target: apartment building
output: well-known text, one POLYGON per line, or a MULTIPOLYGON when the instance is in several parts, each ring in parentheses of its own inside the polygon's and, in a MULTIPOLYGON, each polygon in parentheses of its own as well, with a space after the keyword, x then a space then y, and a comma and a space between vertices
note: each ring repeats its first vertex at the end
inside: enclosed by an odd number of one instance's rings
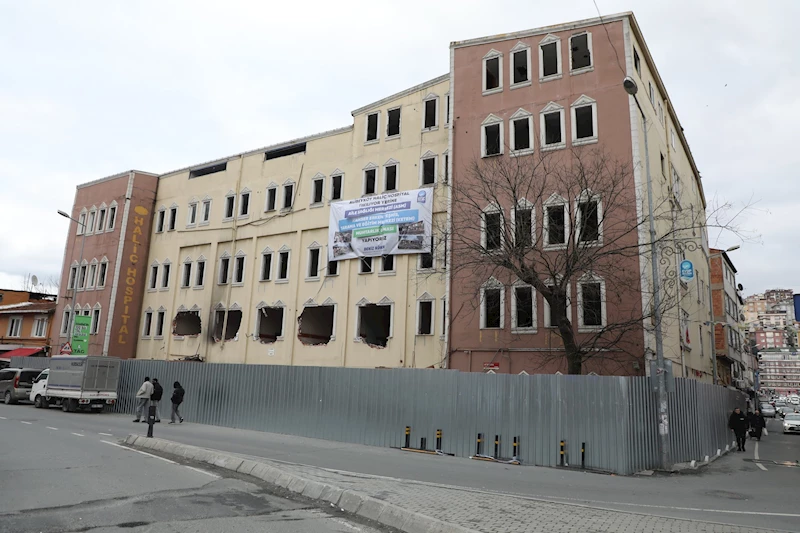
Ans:
POLYGON ((649 161, 658 239, 670 236, 659 248, 662 301, 673 303, 663 310, 663 350, 674 374, 710 381, 713 369, 706 293, 708 248, 704 223, 705 202, 700 177, 678 118, 633 14, 625 14, 451 43, 453 190, 467 193, 452 201, 450 310, 450 367, 463 370, 511 373, 568 371, 563 343, 554 328, 556 320, 540 291, 549 289, 571 325, 577 325, 576 342, 586 347, 582 373, 645 375, 655 354, 652 309, 654 285, 650 277, 649 234, 637 221, 647 218, 647 166, 649 161), (605 181, 595 181, 596 189, 563 179, 581 164, 588 172, 602 156, 622 170, 605 181), (686 284, 677 280, 678 262, 691 259, 696 276, 686 284), (630 76, 638 86, 638 102, 623 88, 623 78, 630 76), (618 253, 602 258, 613 247, 639 250, 637 254, 618 253), (596 259, 584 264, 571 259, 571 253, 596 259), (522 280, 523 274, 538 279, 539 287, 522 280), (534 178, 518 180, 521 168, 534 178), (491 180, 496 175, 496 187, 486 186, 491 180))
POLYGON ((795 349, 775 349, 760 355, 760 361, 759 380, 760 388, 774 391, 779 394, 796 393, 800 392, 800 356, 795 349))
POLYGON ((362 367, 440 367, 444 359, 445 263, 434 232, 432 252, 336 260, 329 249, 330 203, 420 189, 433 197, 433 227, 442 228, 445 222, 445 186, 449 161, 448 75, 442 76, 352 111, 353 125, 178 170, 159 176, 143 301, 139 317, 137 358, 174 360, 195 359, 211 362, 362 367))
POLYGON ((27 291, 0 289, 0 357, 27 356, 38 354, 48 355, 53 351, 49 341, 53 316, 56 306, 56 295, 27 291))
POLYGON ((754 382, 752 373, 755 365, 747 349, 744 334, 742 310, 745 302, 740 295, 736 278, 737 271, 728 254, 724 250, 711 249, 711 275, 715 331, 715 351, 717 358, 717 367, 719 383, 725 385, 737 385, 741 388, 751 388, 754 382))

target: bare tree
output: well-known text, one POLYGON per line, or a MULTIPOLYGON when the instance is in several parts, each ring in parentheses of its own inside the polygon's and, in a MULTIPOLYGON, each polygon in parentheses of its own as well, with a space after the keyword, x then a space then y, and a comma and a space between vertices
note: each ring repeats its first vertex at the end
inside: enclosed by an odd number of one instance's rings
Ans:
POLYGON ((58 292, 60 284, 60 277, 56 275, 52 275, 42 279, 37 278, 34 284, 34 276, 31 272, 24 275, 20 285, 21 290, 25 291, 56 295, 58 292))

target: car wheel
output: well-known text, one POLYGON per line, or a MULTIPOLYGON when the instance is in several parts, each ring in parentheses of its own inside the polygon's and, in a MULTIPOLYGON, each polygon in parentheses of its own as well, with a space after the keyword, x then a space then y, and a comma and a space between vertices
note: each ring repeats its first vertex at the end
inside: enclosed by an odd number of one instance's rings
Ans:
POLYGON ((66 413, 69 412, 69 400, 63 398, 61 406, 62 407, 62 411, 66 413))
POLYGON ((34 407, 36 408, 40 408, 40 410, 43 406, 42 403, 42 399, 40 395, 37 395, 34 400, 34 407))
POLYGON ((13 403, 12 398, 10 391, 7 391, 5 394, 4 399, 4 403, 7 405, 11 405, 9 404, 13 403))

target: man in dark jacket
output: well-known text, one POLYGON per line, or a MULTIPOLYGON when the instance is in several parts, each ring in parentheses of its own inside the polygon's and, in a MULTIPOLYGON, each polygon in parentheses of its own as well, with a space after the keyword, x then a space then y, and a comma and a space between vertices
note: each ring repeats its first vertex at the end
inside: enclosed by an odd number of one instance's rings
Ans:
POLYGON ((174 390, 171 398, 172 406, 171 419, 170 424, 174 424, 177 418, 181 424, 184 420, 180 414, 179 408, 184 399, 185 391, 179 382, 175 381, 173 387, 174 385, 174 390))
POLYGON ((765 419, 758 408, 755 412, 750 414, 749 419, 749 423, 751 430, 751 436, 756 439, 760 441, 763 429, 766 427, 766 423, 765 419))
POLYGON ((748 428, 748 420, 745 414, 737 407, 729 417, 729 428, 735 433, 738 449, 738 451, 745 451, 746 436, 748 428))
POLYGON ((159 405, 163 395, 163 388, 158 381, 158 379, 153 378, 153 391, 151 395, 151 403, 156 407, 155 416, 155 422, 160 424, 160 416, 159 405))

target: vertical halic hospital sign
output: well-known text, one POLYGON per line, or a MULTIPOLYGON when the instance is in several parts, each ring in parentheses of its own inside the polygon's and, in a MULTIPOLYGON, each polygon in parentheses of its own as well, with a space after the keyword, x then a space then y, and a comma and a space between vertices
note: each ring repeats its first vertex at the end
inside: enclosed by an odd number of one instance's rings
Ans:
MULTIPOLYGON (((139 248, 142 244, 143 228, 145 224, 145 218, 149 213, 148 209, 142 206, 134 206, 133 229, 130 239, 132 245, 132 249, 128 259, 130 263, 124 275, 124 284, 123 307, 121 317, 122 323, 117 332, 118 338, 117 340, 118 344, 127 344, 129 333, 128 323, 131 318, 130 313, 130 304, 134 301, 135 288, 139 280, 139 265, 140 259, 139 252, 139 248)), ((146 248, 141 251, 146 254, 146 248)))
POLYGON ((360 257, 373 257, 385 255, 427 253, 431 252, 433 189, 417 189, 413 190, 389 193, 351 200, 331 203, 330 210, 328 249, 329 260, 335 261, 360 257))

